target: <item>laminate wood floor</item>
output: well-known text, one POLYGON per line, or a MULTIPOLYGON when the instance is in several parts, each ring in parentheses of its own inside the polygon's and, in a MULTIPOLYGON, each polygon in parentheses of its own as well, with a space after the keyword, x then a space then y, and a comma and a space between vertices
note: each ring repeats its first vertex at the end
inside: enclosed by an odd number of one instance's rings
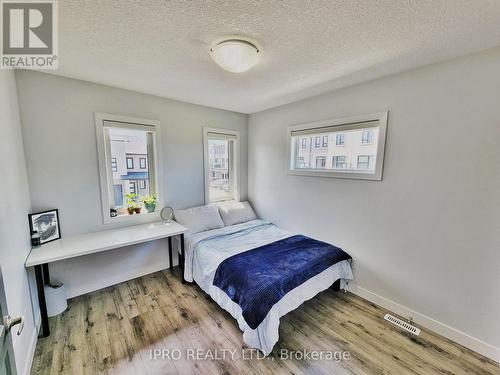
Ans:
POLYGON ((141 277, 70 300, 67 312, 50 319, 51 336, 39 340, 32 368, 32 374, 223 374, 472 374, 500 374, 498 365, 482 356, 424 329, 418 337, 404 332, 384 321, 385 310, 350 293, 325 291, 281 319, 280 340, 269 357, 261 359, 242 342, 242 334, 233 318, 219 307, 194 284, 181 284, 178 270, 168 270, 141 277), (336 361, 337 351, 343 355, 342 360, 336 361), (153 359, 154 355, 161 352, 162 358, 153 359), (323 359, 313 358, 312 355, 323 355, 323 359))

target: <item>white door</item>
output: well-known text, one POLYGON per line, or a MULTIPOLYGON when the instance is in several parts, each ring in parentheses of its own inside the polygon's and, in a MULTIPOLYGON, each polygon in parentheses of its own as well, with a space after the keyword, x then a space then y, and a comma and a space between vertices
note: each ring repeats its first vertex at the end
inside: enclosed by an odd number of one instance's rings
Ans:
POLYGON ((3 280, 2 273, 0 267, 0 375, 16 375, 16 369, 14 359, 9 318, 6 303, 3 280))

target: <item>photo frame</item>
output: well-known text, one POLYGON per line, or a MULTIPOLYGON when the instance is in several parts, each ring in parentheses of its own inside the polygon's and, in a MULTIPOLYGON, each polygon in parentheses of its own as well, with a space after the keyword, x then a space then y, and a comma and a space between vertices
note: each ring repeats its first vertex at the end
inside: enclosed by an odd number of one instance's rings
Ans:
POLYGON ((43 244, 57 240, 61 238, 61 235, 59 223, 58 209, 54 209, 30 214, 28 216, 30 228, 30 236, 35 230, 40 234, 41 244, 43 244))

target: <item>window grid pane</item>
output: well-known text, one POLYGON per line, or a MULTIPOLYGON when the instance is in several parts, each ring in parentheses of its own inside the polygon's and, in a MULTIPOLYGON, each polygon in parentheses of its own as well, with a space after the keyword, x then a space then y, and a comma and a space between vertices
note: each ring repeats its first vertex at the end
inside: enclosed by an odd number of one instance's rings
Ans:
POLYGON ((232 179, 231 162, 232 164, 231 145, 232 141, 225 139, 218 139, 210 138, 208 141, 208 182, 209 186, 208 193, 210 202, 233 199, 232 198, 231 177, 232 179))
POLYGON ((109 151, 111 155, 111 171, 113 180, 110 183, 110 217, 130 215, 128 208, 132 207, 133 214, 141 214, 147 212, 143 207, 142 199, 151 196, 156 196, 156 192, 152 183, 154 179, 154 165, 150 166, 147 161, 151 158, 151 163, 154 163, 154 136, 152 131, 127 128, 113 127, 107 128, 108 135, 107 139, 109 151))

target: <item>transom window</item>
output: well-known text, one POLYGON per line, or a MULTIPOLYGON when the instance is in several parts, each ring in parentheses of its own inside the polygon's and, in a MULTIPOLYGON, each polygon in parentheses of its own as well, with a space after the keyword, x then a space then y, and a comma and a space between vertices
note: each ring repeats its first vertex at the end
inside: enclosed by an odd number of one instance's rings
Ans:
POLYGON ((288 173, 292 174, 310 176, 337 177, 380 180, 382 176, 383 159, 385 147, 385 138, 387 122, 387 113, 369 115, 325 121, 318 123, 306 124, 293 126, 288 128, 289 146, 288 173), (312 142, 317 146, 322 141, 323 148, 317 149, 304 148, 298 146, 312 142), (329 139, 335 140, 335 144, 331 146, 327 143, 329 139), (340 150, 342 154, 338 155, 340 150))
POLYGON ((161 207, 158 198, 158 168, 156 160, 157 146, 156 142, 157 136, 157 130, 156 122, 149 120, 130 119, 112 115, 96 114, 96 126, 98 143, 99 169, 101 181, 101 192, 104 222, 109 223, 122 220, 136 220, 145 221, 137 216, 147 216, 151 213, 157 213, 161 207), (152 201, 156 203, 154 207, 148 202, 152 201), (149 203, 146 210, 144 201, 149 203))
POLYGON ((239 178, 239 132, 220 129, 204 128, 204 153, 205 175, 205 199, 206 203, 236 199, 239 199, 239 188, 238 184, 239 178))

